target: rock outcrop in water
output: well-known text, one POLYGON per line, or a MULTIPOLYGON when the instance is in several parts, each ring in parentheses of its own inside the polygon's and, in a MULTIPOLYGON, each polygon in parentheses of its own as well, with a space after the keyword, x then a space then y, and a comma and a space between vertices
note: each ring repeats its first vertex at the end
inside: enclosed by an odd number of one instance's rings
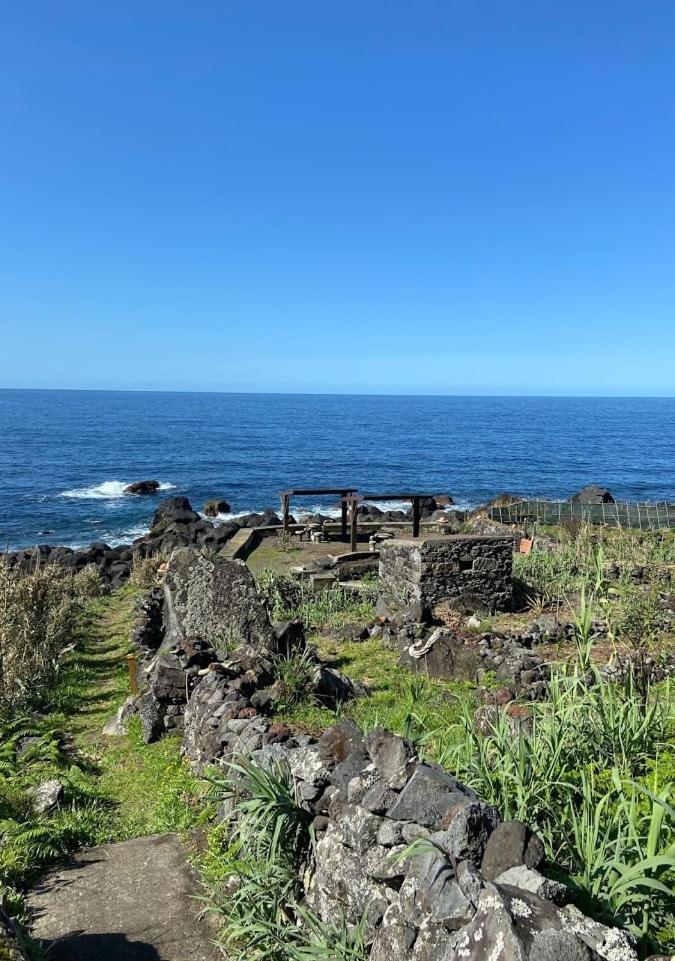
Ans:
POLYGON ((226 500, 220 499, 213 499, 206 502, 203 509, 204 513, 207 517, 216 517, 220 514, 226 514, 231 512, 231 505, 226 500))
POLYGON ((150 495, 156 493, 160 487, 160 482, 156 480, 144 480, 132 483, 124 488, 124 493, 128 495, 150 495))
POLYGON ((588 485, 570 498, 571 503, 586 504, 611 504, 615 503, 615 499, 609 490, 595 485, 588 485))

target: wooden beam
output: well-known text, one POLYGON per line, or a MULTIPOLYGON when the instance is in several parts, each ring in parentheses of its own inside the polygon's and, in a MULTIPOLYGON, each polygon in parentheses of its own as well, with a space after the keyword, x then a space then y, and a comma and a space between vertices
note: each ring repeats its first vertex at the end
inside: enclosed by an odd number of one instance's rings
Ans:
POLYGON ((347 523, 348 509, 346 497, 342 495, 341 502, 341 536, 343 541, 347 541, 347 523))
POLYGON ((420 523, 420 497, 415 495, 412 499, 412 528, 413 538, 419 537, 420 523))
POLYGON ((351 528, 350 535, 351 551, 352 553, 357 551, 358 537, 358 516, 357 512, 358 506, 358 501, 352 499, 351 504, 351 528))
POLYGON ((290 525, 289 519, 290 511, 290 492, 285 491, 280 494, 282 510, 283 524, 283 528, 284 532, 288 532, 290 525))

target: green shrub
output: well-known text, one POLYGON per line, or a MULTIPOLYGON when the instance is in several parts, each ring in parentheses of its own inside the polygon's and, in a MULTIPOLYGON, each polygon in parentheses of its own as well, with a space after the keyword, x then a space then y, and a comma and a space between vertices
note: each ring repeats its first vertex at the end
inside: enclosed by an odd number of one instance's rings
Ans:
POLYGON ((249 961, 366 961, 369 951, 364 922, 350 926, 340 917, 331 924, 324 923, 302 903, 303 893, 299 877, 301 865, 309 853, 311 816, 298 805, 289 771, 282 767, 264 768, 251 762, 232 766, 226 775, 212 777, 216 798, 235 801, 227 826, 222 824, 214 828, 205 865, 210 887, 211 909, 222 918, 221 947, 228 958, 240 958, 249 961))
POLYGON ((276 678, 275 687, 279 689, 279 694, 276 699, 276 710, 282 714, 288 713, 294 708, 311 700, 311 692, 316 682, 318 673, 318 665, 315 651, 310 647, 306 647, 301 650, 297 650, 276 656, 274 660, 274 667, 276 678))

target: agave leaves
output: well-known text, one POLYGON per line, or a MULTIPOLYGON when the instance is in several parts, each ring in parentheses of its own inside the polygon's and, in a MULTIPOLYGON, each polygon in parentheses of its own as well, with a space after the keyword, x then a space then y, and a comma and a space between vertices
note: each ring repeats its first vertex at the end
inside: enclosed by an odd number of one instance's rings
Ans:
POLYGON ((216 910, 224 919, 221 943, 229 958, 250 961, 366 961, 369 947, 365 918, 358 924, 348 924, 343 917, 328 925, 303 905, 298 865, 308 852, 311 816, 298 805, 289 770, 279 763, 264 767, 252 762, 230 765, 226 778, 211 778, 218 792, 235 802, 231 820, 230 846, 223 854, 228 866, 222 877, 226 879, 226 895, 215 893, 216 910))
POLYGON ((265 767, 250 761, 244 764, 230 763, 226 779, 210 778, 222 798, 234 798, 236 802, 233 817, 233 839, 239 843, 244 853, 256 860, 272 862, 288 860, 294 863, 300 858, 309 844, 311 815, 300 807, 288 767, 275 762, 265 767))

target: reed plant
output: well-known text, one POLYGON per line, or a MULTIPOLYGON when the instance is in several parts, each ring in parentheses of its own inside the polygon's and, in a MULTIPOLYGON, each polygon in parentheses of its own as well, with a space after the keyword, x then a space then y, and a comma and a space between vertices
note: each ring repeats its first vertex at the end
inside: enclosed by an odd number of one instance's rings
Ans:
POLYGON ((527 724, 518 724, 501 711, 486 734, 477 732, 469 715, 464 716, 462 738, 453 737, 441 760, 501 811, 504 818, 526 821, 542 836, 549 860, 577 887, 586 910, 627 928, 649 945, 656 945, 660 931, 675 923, 675 812, 672 805, 672 785, 658 787, 650 773, 650 760, 672 751, 672 715, 669 689, 651 695, 645 711, 629 674, 624 684, 605 683, 596 670, 587 668, 553 672, 549 701, 534 708, 527 724))
POLYGON ((53 565, 40 567, 30 572, 22 572, 11 567, 5 559, 0 559, 0 712, 13 709, 39 697, 53 681, 59 669, 61 655, 72 639, 74 620, 82 600, 100 592, 100 578, 95 570, 88 568, 74 576, 53 565))

